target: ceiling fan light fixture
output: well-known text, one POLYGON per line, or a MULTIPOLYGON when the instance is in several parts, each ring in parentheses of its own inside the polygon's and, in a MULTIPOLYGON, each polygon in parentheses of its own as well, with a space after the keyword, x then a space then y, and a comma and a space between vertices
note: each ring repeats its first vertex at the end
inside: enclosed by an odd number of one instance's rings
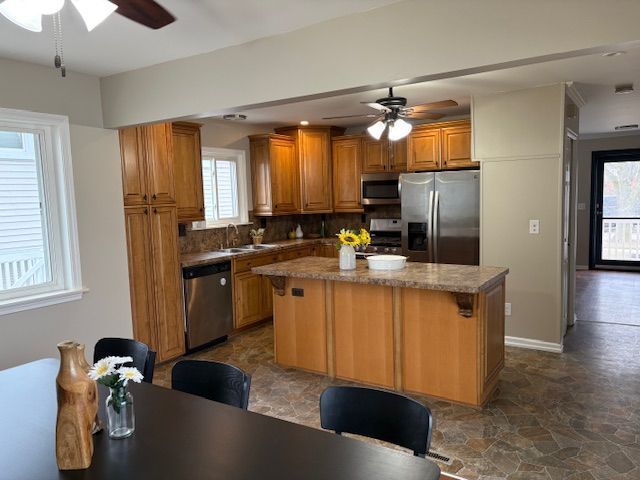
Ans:
POLYGON ((100 24, 114 12, 119 7, 108 0, 71 0, 73 4, 79 12, 83 19, 88 30, 91 31, 100 24))
POLYGON ((378 140, 380 139, 386 127, 386 123, 381 120, 378 120, 378 121, 371 125, 367 128, 368 133, 375 139, 378 140))
POLYGON ((6 0, 0 4, 0 13, 13 23, 32 32, 42 32, 42 14, 38 12, 29 4, 23 0, 6 0))
POLYGON ((412 125, 404 120, 400 118, 390 124, 389 128, 388 139, 391 141, 396 141, 406 137, 410 133, 412 129, 412 125))
POLYGON ((60 11, 64 5, 64 0, 31 0, 23 3, 29 3, 33 6, 31 8, 36 11, 43 15, 52 15, 60 11))

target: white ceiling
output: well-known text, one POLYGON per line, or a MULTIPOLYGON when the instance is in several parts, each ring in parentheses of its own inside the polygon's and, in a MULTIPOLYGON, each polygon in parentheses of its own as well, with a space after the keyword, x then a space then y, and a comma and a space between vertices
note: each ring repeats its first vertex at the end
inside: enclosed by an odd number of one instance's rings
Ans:
MULTIPOLYGON (((574 82, 587 103, 581 110, 580 134, 597 134, 614 132, 614 127, 621 124, 640 123, 640 92, 624 95, 615 95, 613 91, 616 84, 635 83, 636 88, 640 90, 640 49, 634 49, 621 56, 605 57, 599 54, 549 62, 455 78, 395 87, 394 93, 408 98, 409 105, 453 98, 459 103, 459 107, 437 111, 451 115, 469 114, 469 103, 471 95, 480 95, 527 88, 561 82, 574 82)), ((351 119, 324 121, 321 117, 369 113, 373 110, 359 103, 375 100, 386 95, 385 89, 318 99, 275 106, 237 111, 248 116, 248 122, 271 124, 295 124, 302 120, 307 120, 314 124, 328 124, 350 127, 371 123, 369 119, 351 119)))
MULTIPOLYGON (((62 14, 65 59, 68 70, 102 76, 106 76, 155 64, 208 52, 258 39, 299 29, 334 18, 365 11, 394 3, 399 0, 263 0, 158 0, 161 4, 177 18, 176 22, 162 29, 155 31, 137 24, 115 13, 89 34, 78 13, 69 1, 65 3, 62 14)), ((51 65, 53 57, 53 46, 51 16, 44 18, 42 33, 31 32, 15 25, 0 14, 0 56, 28 62, 51 65)))

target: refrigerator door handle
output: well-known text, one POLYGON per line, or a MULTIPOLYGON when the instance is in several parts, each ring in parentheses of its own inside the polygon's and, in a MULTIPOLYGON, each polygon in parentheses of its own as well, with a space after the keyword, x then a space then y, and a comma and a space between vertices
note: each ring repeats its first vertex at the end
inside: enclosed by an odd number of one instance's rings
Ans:
POLYGON ((435 191, 434 199, 433 218, 432 240, 433 252, 433 262, 436 263, 438 262, 438 249, 439 227, 439 192, 435 191))
POLYGON ((434 261, 433 238, 433 219, 434 197, 434 192, 433 190, 429 192, 429 200, 427 216, 427 231, 428 253, 428 260, 432 262, 434 261))

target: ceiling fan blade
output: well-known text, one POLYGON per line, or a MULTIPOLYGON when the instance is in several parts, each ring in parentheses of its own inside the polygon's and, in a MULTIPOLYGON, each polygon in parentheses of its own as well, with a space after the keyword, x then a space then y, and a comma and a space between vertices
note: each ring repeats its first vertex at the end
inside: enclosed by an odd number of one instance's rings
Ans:
POLYGON ((360 102, 361 104, 366 105, 382 112, 390 112, 391 110, 387 107, 376 102, 360 102))
POLYGON ((116 12, 133 21, 153 29, 159 29, 174 22, 175 17, 155 1, 151 0, 110 0, 118 6, 116 12))
POLYGON ((428 112, 408 112, 400 114, 401 118, 402 117, 413 119, 430 119, 437 120, 447 115, 444 114, 428 112))
POLYGON ((378 114, 375 114, 371 113, 373 114, 368 114, 348 115, 342 116, 324 117, 321 119, 326 120, 340 119, 347 118, 356 118, 360 117, 365 118, 373 118, 378 116, 378 114))
POLYGON ((445 100, 443 101, 433 102, 429 103, 421 104, 410 107, 414 111, 420 111, 436 109, 459 106, 457 102, 453 100, 445 100))

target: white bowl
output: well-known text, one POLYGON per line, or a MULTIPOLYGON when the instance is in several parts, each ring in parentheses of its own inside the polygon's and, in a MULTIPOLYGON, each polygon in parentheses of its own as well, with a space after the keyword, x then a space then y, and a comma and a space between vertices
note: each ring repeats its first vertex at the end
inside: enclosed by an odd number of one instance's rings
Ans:
POLYGON ((373 255, 366 258, 368 262, 368 266, 370 270, 400 270, 404 268, 406 263, 407 257, 403 256, 395 255, 373 255))

